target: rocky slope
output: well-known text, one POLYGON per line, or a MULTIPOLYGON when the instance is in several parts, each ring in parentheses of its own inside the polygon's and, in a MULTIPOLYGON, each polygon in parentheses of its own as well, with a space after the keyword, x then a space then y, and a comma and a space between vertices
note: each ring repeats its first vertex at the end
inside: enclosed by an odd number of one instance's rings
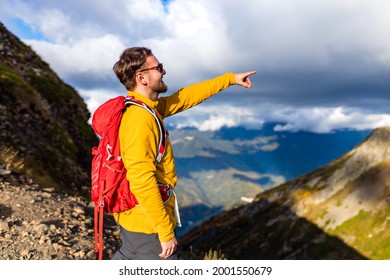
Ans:
MULTIPOLYGON (((94 251, 93 209, 87 200, 80 197, 57 193, 53 188, 45 188, 33 182, 33 180, 0 165, 0 260, 75 260, 96 259, 96 255, 94 251)), ((111 217, 107 217, 105 223, 104 259, 109 259, 118 246, 119 239, 117 230, 111 217)))
POLYGON ((191 257, 200 257, 211 248, 221 251, 228 259, 390 259, 390 127, 376 129, 359 145, 338 159, 314 171, 258 195, 252 203, 224 213, 211 219, 182 237, 181 242, 184 251, 191 257))
POLYGON ((64 83, 36 53, 11 33, 0 22, 0 163, 26 174, 45 187, 55 187, 64 191, 76 193, 80 191, 80 187, 89 183, 89 174, 91 158, 91 147, 97 144, 97 138, 88 122, 90 114, 85 103, 76 91, 70 86, 64 83))
MULTIPOLYGON (((88 122, 90 114, 84 101, 72 87, 64 83, 37 54, 6 29, 0 21, 0 259, 95 259, 93 225, 93 209, 90 205, 89 193, 90 177, 91 149, 99 141, 88 122)), ((106 229, 106 243, 105 258, 110 258, 118 241, 112 219, 107 216, 106 229)))

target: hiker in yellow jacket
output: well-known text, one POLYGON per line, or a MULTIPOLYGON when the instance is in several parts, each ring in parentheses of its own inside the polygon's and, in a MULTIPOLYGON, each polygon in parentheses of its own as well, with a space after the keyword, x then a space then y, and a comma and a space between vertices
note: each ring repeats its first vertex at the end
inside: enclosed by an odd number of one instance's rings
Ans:
MULTIPOLYGON (((177 202, 173 191, 169 191, 170 196, 168 200, 164 202, 161 195, 159 184, 173 189, 178 179, 175 170, 174 157, 169 139, 166 140, 165 154, 160 162, 156 164, 156 158, 160 134, 157 122, 147 110, 137 106, 131 106, 123 115, 119 133, 122 159, 127 170, 127 177, 132 192, 138 200, 139 205, 127 211, 113 214, 120 227, 122 245, 112 258, 117 260, 132 259, 177 259, 176 249, 177 243, 174 230, 179 220, 177 213, 177 202)), ((249 76, 256 73, 255 71, 235 74, 228 73, 210 80, 186 87, 167 97, 159 97, 160 93, 166 92, 168 88, 163 79, 166 72, 162 65, 148 48, 141 47, 127 48, 121 55, 119 61, 114 65, 113 69, 118 78, 128 91, 128 96, 133 96, 147 105, 162 119, 183 111, 200 103, 209 97, 230 86, 237 84, 248 88, 252 86, 249 76)))

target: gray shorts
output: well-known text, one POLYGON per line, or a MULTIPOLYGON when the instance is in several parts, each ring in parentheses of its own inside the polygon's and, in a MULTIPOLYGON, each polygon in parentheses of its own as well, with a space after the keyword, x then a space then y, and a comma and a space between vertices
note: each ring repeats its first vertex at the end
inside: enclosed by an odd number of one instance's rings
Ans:
MULTIPOLYGON (((122 244, 118 251, 113 255, 112 260, 163 260, 159 255, 162 251, 162 247, 157 234, 148 234, 136 232, 131 232, 118 225, 120 229, 120 235, 122 244)), ((176 252, 167 259, 169 260, 177 260, 178 257, 176 252)))

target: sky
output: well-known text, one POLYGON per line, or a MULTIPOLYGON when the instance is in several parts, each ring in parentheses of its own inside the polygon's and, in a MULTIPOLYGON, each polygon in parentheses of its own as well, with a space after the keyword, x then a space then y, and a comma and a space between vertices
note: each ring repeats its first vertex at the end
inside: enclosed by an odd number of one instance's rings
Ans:
POLYGON ((111 68, 126 47, 143 46, 150 48, 166 70, 165 83, 169 86, 168 95, 188 85, 218 76, 226 72, 236 73, 256 70, 257 74, 251 77, 253 87, 249 90, 239 86, 233 86, 196 107, 165 120, 168 125, 179 127, 191 126, 201 130, 217 130, 224 126, 243 126, 254 129, 260 129, 264 123, 275 122, 275 131, 309 131, 319 133, 327 133, 339 129, 372 129, 390 124, 390 1, 386 0, 209 0, 71 0, 63 1, 41 0, 0 0, 0 20, 7 28, 35 50, 65 82, 74 87, 84 99, 91 113, 103 102, 118 95, 126 95, 126 91, 116 78, 111 68))

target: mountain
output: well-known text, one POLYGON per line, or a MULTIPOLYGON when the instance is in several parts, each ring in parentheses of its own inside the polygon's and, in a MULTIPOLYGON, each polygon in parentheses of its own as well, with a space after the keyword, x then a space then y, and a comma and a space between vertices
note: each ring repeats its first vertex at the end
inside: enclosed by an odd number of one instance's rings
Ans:
POLYGON ((90 178, 91 147, 97 144, 97 138, 88 122, 90 115, 86 105, 78 93, 70 86, 63 82, 37 54, 6 29, 4 25, 0 22, 0 132, 0 164, 29 176, 45 187, 56 187, 67 192, 79 192, 82 186, 88 186, 90 178))
MULTIPOLYGON (((74 89, 62 81, 38 55, 6 29, 0 21, 0 238, 0 259, 23 260, 35 260, 96 259, 94 248, 93 209, 89 196, 91 153, 91 147, 97 145, 98 139, 88 123, 90 116, 86 104, 74 89)), ((109 215, 105 221, 105 258, 109 259, 119 246, 117 227, 109 215)))
POLYGON ((376 129, 363 141, 353 149, 335 160, 315 170, 259 194, 252 203, 235 208, 216 216, 182 236, 180 240, 182 255, 202 258, 211 248, 221 252, 227 259, 390 259, 390 148, 390 127, 376 129))
POLYGON ((170 130, 170 137, 175 155, 176 168, 179 179, 177 184, 176 193, 179 199, 184 227, 178 230, 178 234, 181 235, 197 224, 218 213, 246 203, 262 191, 274 187, 315 169, 335 159, 353 148, 367 136, 368 131, 355 131, 341 130, 325 134, 319 134, 307 132, 277 132, 272 128, 277 124, 265 124, 261 130, 251 130, 240 127, 224 128, 218 131, 200 131, 192 129, 170 130))

